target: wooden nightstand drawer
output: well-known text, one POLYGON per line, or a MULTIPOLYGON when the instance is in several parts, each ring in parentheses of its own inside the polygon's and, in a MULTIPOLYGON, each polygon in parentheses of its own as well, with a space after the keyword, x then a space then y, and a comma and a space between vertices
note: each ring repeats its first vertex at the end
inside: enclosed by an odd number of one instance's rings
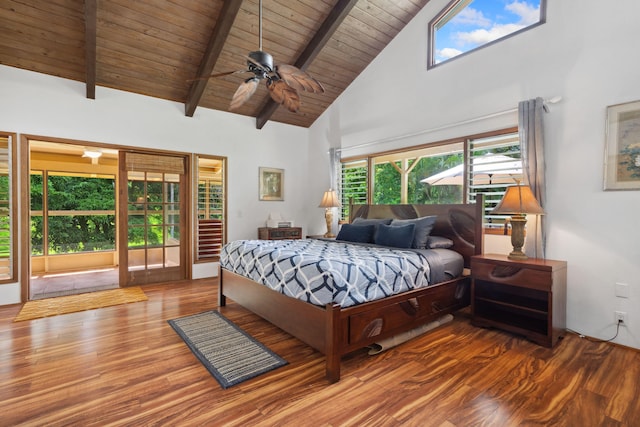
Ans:
POLYGON ((483 280, 497 283, 544 290, 548 290, 552 282, 552 274, 550 270, 546 271, 532 269, 525 266, 513 264, 495 264, 479 262, 472 260, 471 267, 474 277, 478 280, 483 280))

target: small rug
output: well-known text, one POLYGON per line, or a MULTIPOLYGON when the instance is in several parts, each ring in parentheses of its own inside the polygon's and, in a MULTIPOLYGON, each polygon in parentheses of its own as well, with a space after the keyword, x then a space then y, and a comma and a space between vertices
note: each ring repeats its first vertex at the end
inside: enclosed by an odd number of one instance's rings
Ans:
POLYGON ((14 322, 29 320, 58 315, 123 304, 144 301, 148 299, 140 287, 129 287, 74 295, 57 297, 31 301, 26 302, 19 313, 14 320, 14 322))
POLYGON ((194 354, 224 389, 289 363, 249 335, 235 324, 217 311, 213 310, 185 317, 167 321, 183 340, 194 354))

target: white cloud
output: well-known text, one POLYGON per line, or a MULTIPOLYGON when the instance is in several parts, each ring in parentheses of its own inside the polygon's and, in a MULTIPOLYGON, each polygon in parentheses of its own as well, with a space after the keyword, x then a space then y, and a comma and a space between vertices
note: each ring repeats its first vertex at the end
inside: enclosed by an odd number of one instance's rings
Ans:
POLYGON ((438 57, 443 58, 440 60, 444 60, 449 59, 463 53, 463 52, 457 49, 453 48, 446 48, 439 50, 436 52, 438 57))
POLYGON ((527 26, 532 25, 540 20, 540 11, 539 7, 535 8, 525 1, 520 1, 516 0, 506 5, 505 9, 520 17, 519 25, 527 26))
POLYGON ((456 34, 455 38, 460 41, 466 43, 471 43, 475 45, 482 45, 507 35, 524 27, 524 25, 518 24, 506 24, 504 25, 495 25, 488 30, 480 29, 469 32, 461 32, 456 34))
POLYGON ((489 18, 485 17, 483 13, 475 8, 468 7, 459 12, 451 21, 452 24, 467 25, 473 25, 481 27, 491 27, 492 22, 489 18))

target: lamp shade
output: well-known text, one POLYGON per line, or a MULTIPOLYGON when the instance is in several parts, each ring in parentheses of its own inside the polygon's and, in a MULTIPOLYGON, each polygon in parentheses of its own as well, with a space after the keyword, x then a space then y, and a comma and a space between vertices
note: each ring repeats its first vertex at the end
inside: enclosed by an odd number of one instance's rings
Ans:
POLYGON ((505 194, 500 202, 492 211, 492 213, 501 214, 544 214, 544 211, 539 204, 532 192, 529 186, 524 185, 508 186, 505 194))
POLYGON ((337 207, 341 206, 340 202, 335 191, 333 190, 329 190, 324 193, 322 200, 319 206, 319 207, 328 208, 337 207))

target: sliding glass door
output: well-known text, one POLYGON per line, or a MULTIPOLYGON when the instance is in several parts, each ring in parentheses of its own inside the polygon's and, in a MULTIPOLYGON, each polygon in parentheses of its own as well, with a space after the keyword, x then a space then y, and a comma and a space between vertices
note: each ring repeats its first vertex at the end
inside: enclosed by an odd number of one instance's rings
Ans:
POLYGON ((121 152, 120 163, 120 232, 119 247, 120 283, 128 286, 133 285, 181 280, 187 278, 187 198, 186 157, 179 157, 126 152, 121 152))

